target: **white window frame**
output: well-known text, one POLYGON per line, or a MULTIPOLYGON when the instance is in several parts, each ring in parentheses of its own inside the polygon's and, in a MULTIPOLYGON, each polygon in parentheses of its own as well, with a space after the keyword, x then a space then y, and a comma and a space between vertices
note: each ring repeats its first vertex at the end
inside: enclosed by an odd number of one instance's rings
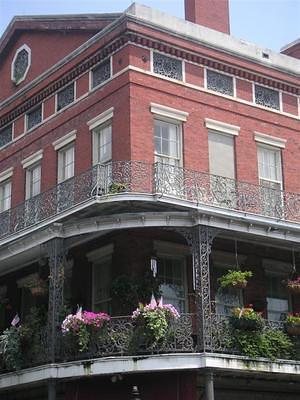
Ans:
POLYGON ((277 146, 271 146, 267 144, 259 143, 258 142, 257 149, 257 154, 258 170, 259 184, 263 186, 263 181, 269 182, 272 183, 279 184, 280 186, 279 190, 283 190, 283 178, 282 163, 282 159, 281 148, 277 146), (280 180, 276 180, 267 178, 261 176, 261 173, 259 165, 259 151, 262 150, 267 150, 275 152, 279 155, 278 158, 279 162, 278 169, 280 176, 280 180))
POLYGON ((30 166, 31 167, 26 168, 26 200, 27 200, 36 196, 40 194, 41 192, 41 163, 36 163, 30 166), (39 169, 39 188, 38 193, 34 194, 33 194, 32 190, 33 182, 33 172, 35 169, 39 169))
POLYGON ((43 150, 41 150, 37 152, 22 160, 21 163, 23 167, 26 171, 25 195, 26 200, 32 197, 31 192, 31 174, 33 169, 39 166, 40 168, 40 189, 38 194, 41 193, 41 161, 43 157, 43 150))
POLYGON ((182 123, 179 121, 174 120, 166 118, 155 117, 154 120, 154 150, 155 162, 162 162, 162 160, 168 161, 167 164, 173 165, 178 167, 182 167, 183 163, 182 148, 182 123), (176 157, 169 155, 158 153, 155 148, 155 124, 161 122, 163 122, 161 123, 172 125, 176 127, 176 132, 178 141, 177 146, 178 157, 176 157), (174 164, 172 162, 173 160, 174 164))
POLYGON ((66 146, 62 148, 58 151, 57 175, 57 183, 61 183, 73 177, 74 177, 75 171, 75 144, 76 143, 72 142, 66 146), (73 153, 73 168, 72 175, 67 178, 65 176, 65 171, 66 167, 65 162, 65 153, 72 149, 73 153))

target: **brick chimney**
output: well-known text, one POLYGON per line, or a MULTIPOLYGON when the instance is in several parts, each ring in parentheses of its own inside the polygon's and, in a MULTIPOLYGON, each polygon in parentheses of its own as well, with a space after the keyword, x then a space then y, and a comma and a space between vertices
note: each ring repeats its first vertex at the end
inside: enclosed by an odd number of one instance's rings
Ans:
POLYGON ((280 52, 283 54, 299 59, 300 59, 300 38, 294 41, 295 42, 290 43, 282 48, 280 52))
POLYGON ((229 0, 185 0, 185 19, 194 23, 205 26, 212 29, 228 34, 230 34, 229 7, 229 0))

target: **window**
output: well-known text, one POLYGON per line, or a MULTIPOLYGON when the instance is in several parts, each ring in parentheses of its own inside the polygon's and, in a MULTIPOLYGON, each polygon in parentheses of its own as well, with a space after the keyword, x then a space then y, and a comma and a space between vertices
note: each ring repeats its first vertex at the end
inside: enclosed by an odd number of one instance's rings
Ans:
POLYGON ((39 106, 27 114, 27 130, 29 130, 42 122, 42 105, 39 105, 39 106))
POLYGON ((281 157, 281 153, 280 149, 264 146, 258 146, 258 162, 259 176, 260 184, 267 187, 274 189, 278 189, 278 190, 282 189, 282 176, 281 157))
POLYGON ((210 131, 208 133, 209 155, 209 163, 210 173, 214 175, 221 176, 233 179, 235 178, 235 166, 234 143, 234 137, 229 135, 219 133, 210 131))
POLYGON ((11 181, 6 181, 0 184, 0 212, 3 212, 11 208, 11 181))
POLYGON ((226 95, 233 96, 234 94, 233 77, 214 71, 210 70, 206 70, 207 85, 207 89, 215 91, 226 95))
POLYGON ((74 157, 74 144, 71 144, 66 147, 62 148, 58 153, 58 183, 62 182, 74 176, 74 166, 75 162, 74 157))
POLYGON ((155 152, 155 161, 176 166, 180 166, 181 162, 181 123, 174 123, 156 119, 154 121, 154 130, 155 152))
POLYGON ((111 161, 112 155, 112 126, 110 122, 99 126, 93 129, 93 154, 94 164, 101 163, 105 163, 111 161))
POLYGON ((263 259, 263 266, 266 274, 267 296, 267 312, 269 320, 278 321, 284 321, 289 310, 288 293, 286 287, 283 283, 284 280, 287 280, 287 275, 291 270, 292 266, 287 263, 269 259, 263 259))
POLYGON ((29 69, 31 62, 31 52, 30 48, 26 45, 22 45, 17 51, 12 62, 11 69, 11 80, 17 85, 23 81, 25 79, 29 69))
POLYGON ((187 246, 180 244, 166 242, 154 241, 154 248, 157 253, 157 279, 161 282, 160 287, 164 303, 169 303, 173 305, 182 313, 187 312, 187 285, 186 262, 186 256, 190 254, 187 246))
POLYGON ((255 103, 267 107, 275 109, 280 110, 280 105, 279 92, 277 91, 263 86, 255 85, 255 103))
POLYGON ((153 72, 167 77, 170 78, 179 80, 183 80, 182 61, 174 58, 163 55, 159 53, 154 52, 153 55, 153 72))
POLYGON ((92 305, 93 311, 103 311, 111 314, 111 297, 110 293, 111 281, 112 257, 113 251, 113 245, 111 244, 98 249, 93 251, 87 254, 88 259, 92 264, 93 271, 92 276, 93 277, 92 284, 92 305))
POLYGON ((40 164, 36 164, 26 169, 26 199, 28 199, 40 194, 41 188, 41 166, 40 164))
POLYGON ((111 68, 110 59, 109 59, 93 69, 92 72, 92 88, 94 88, 107 80, 111 77, 111 68))
POLYGON ((70 104, 74 102, 75 93, 74 92, 74 83, 71 84, 59 92, 57 94, 57 111, 59 111, 64 108, 70 104))
POLYGON ((0 147, 2 147, 11 142, 12 140, 12 125, 10 125, 5 128, 1 130, 0 131, 0 147))

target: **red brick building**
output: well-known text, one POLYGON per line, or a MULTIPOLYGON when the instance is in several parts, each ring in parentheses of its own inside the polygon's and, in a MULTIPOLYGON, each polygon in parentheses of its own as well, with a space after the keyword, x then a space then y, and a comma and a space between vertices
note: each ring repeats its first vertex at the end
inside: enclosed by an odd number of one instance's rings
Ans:
MULTIPOLYGON (((287 46, 279 54, 230 37, 228 0, 185 0, 186 21, 137 4, 119 14, 19 17, 13 19, 0 41, 0 324, 3 331, 18 312, 21 321, 0 338, 1 366, 0 385, 1 399, 143 399, 211 400, 236 399, 297 399, 300 392, 300 354, 297 334, 287 335, 286 315, 300 311, 300 295, 289 292, 286 283, 299 275, 300 203, 299 133, 300 129, 299 40, 287 46), (233 308, 249 305, 264 318, 262 332, 253 335, 281 334, 290 344, 289 352, 249 354, 232 341, 233 331, 229 321, 233 308), (146 340, 131 316, 139 301, 150 302, 151 293, 162 294, 165 302, 173 304, 181 314, 155 346, 146 340), (61 332, 61 322, 68 313, 75 313, 79 305, 85 310, 108 312, 111 317, 100 336, 91 335, 85 351, 79 351, 74 340, 61 332), (220 290, 219 278, 229 270, 251 271, 253 275, 245 288, 220 290)), ((268 349, 277 347, 272 341, 268 349)))

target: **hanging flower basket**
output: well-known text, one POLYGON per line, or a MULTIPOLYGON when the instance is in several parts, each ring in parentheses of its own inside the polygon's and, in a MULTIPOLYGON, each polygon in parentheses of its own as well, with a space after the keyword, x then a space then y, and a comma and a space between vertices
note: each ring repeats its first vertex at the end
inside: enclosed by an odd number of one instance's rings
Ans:
POLYGON ((35 281, 32 282, 28 287, 32 295, 36 297, 40 297, 46 295, 48 290, 47 281, 44 280, 39 278, 35 281))
POLYGON ((298 279, 293 280, 289 280, 287 283, 287 288, 290 293, 295 295, 300 294, 300 277, 296 278, 298 279))
POLYGON ((251 305, 244 308, 234 308, 230 317, 230 323, 233 328, 246 331, 261 331, 264 326, 264 321, 261 315, 261 313, 254 311, 251 305))
POLYGON ((287 316, 286 323, 286 329, 287 333, 293 336, 299 336, 300 334, 300 313, 291 314, 291 313, 287 316))
POLYGON ((239 289, 243 289, 247 286, 248 280, 249 277, 250 279, 253 275, 251 271, 229 270, 228 271, 228 272, 220 278, 219 279, 220 285, 222 289, 227 288, 239 289))

